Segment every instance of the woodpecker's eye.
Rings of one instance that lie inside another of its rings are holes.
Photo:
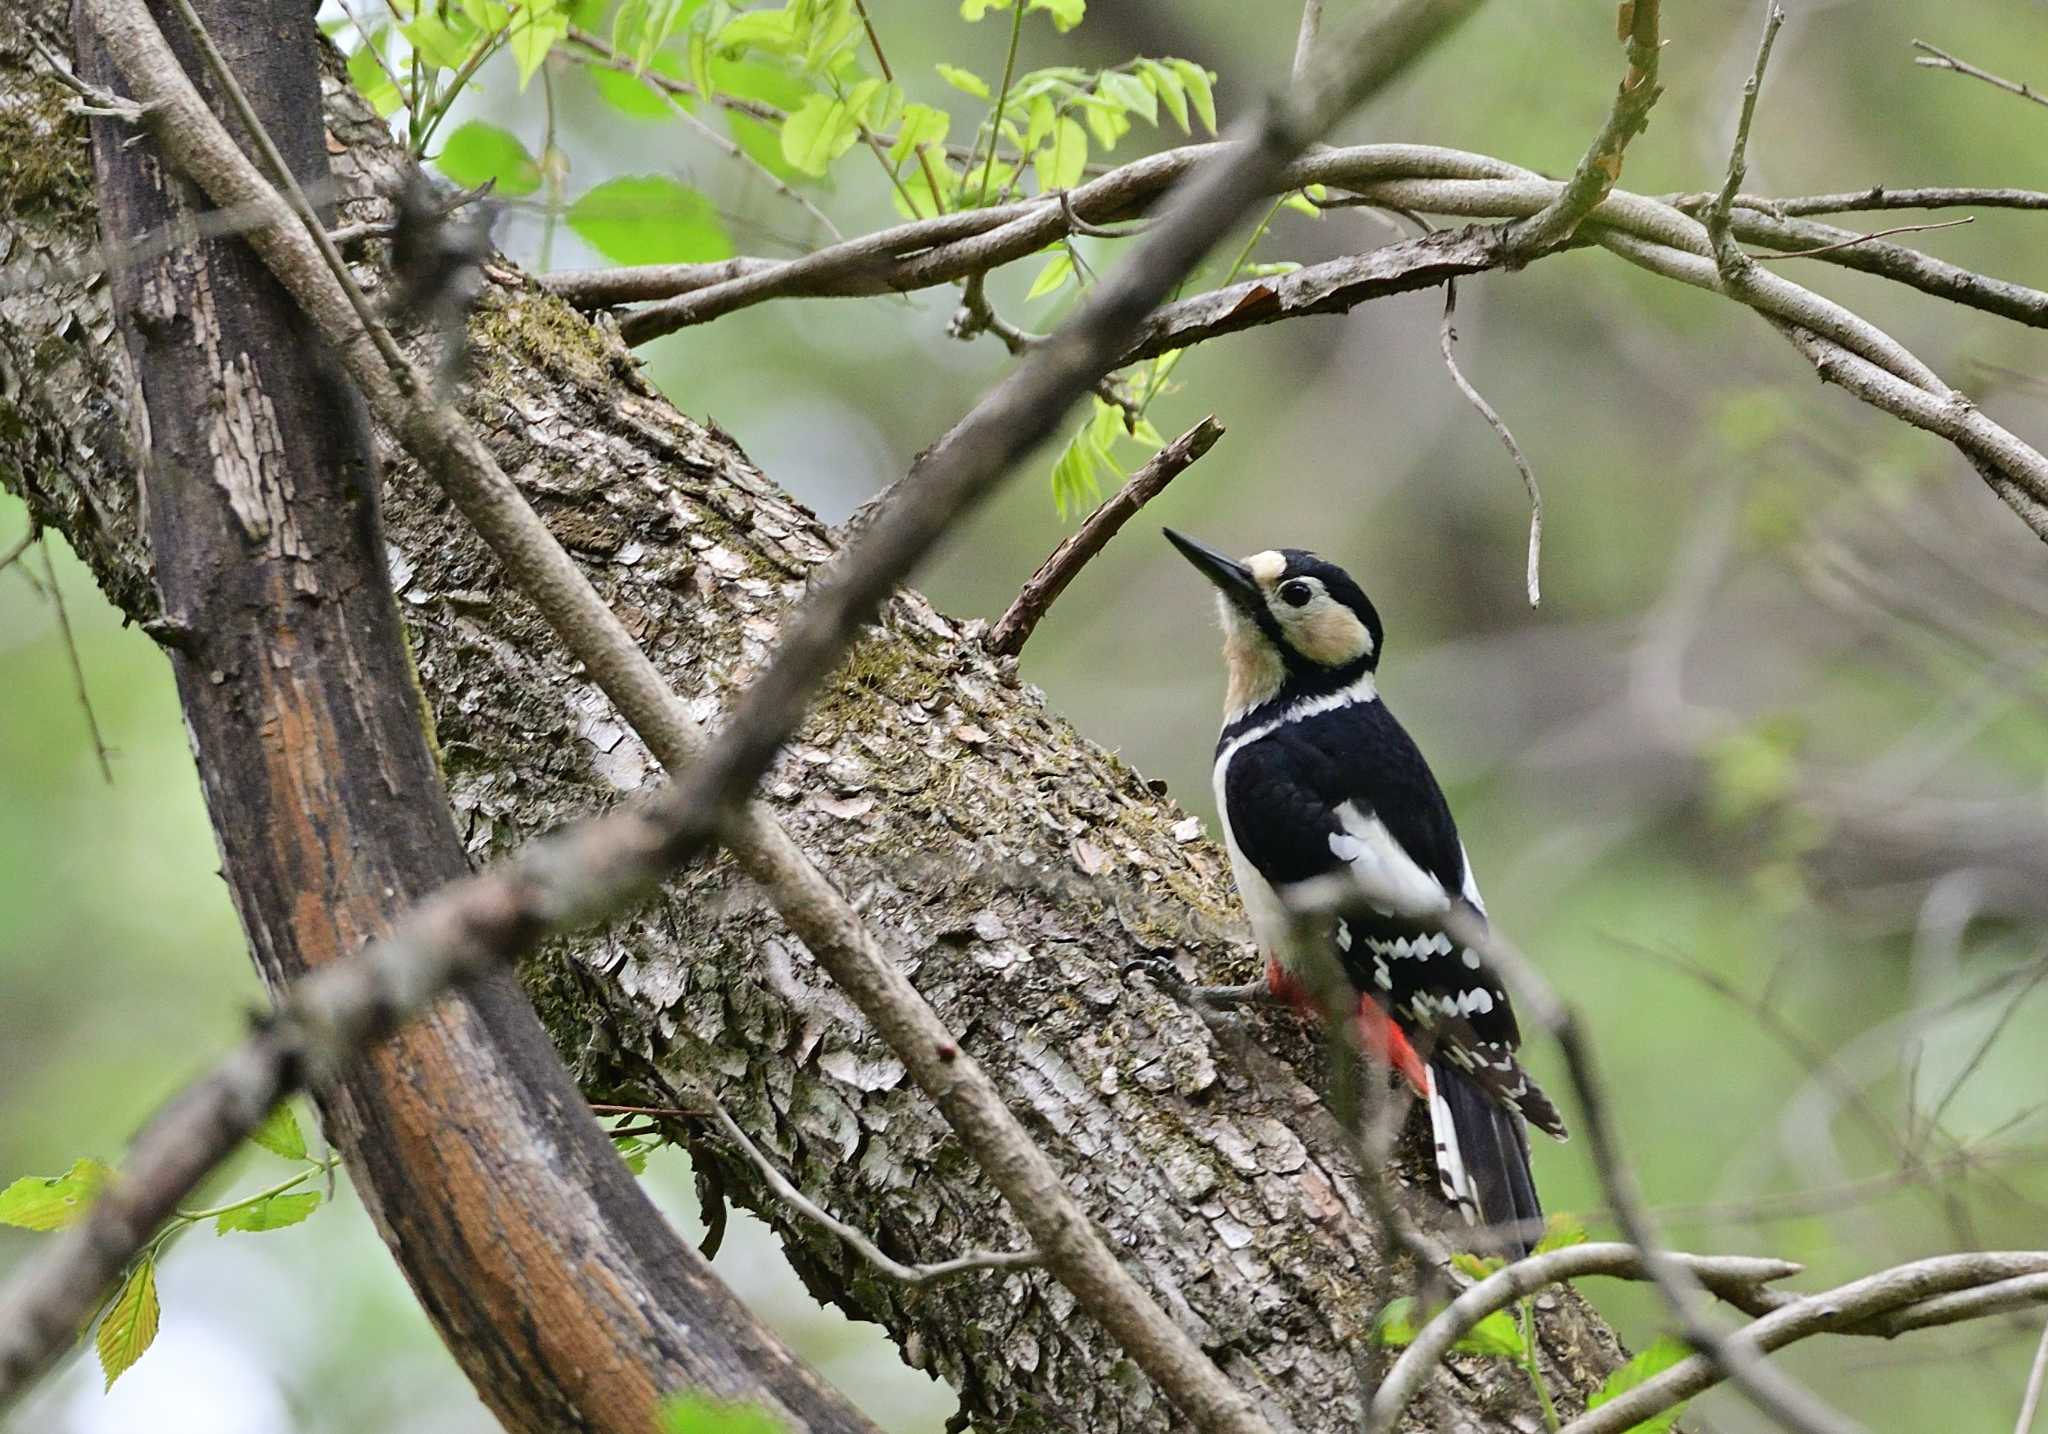
[[[1312,595],[1309,585],[1301,580],[1293,580],[1282,585],[1279,590],[1279,596],[1289,605],[1297,608],[1304,606],[1309,602]]]

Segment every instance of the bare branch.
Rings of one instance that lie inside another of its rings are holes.
[[[997,655],[1014,656],[1020,652],[1047,611],[1084,567],[1138,510],[1208,451],[1226,431],[1211,414],[1172,441],[1134,472],[1117,493],[1103,503],[1039,566],[985,637],[983,646]]]
[[[1567,240],[1618,183],[1627,144],[1647,127],[1649,114],[1661,92],[1657,82],[1661,43],[1659,36],[1660,0],[1627,0],[1618,9],[1618,38],[1626,47],[1627,66],[1608,117],[1572,175],[1552,201],[1515,230],[1512,243],[1518,253],[1535,253]]]
[[[86,723],[98,766],[105,782],[111,786],[114,781],[109,756],[90,697],[83,666],[61,587],[57,579],[47,537],[40,548],[49,596],[73,680],[75,693]],[[32,523],[32,536],[36,530]]]
[[[1777,0],[1767,0],[1764,26],[1752,72],[1745,83],[1724,186],[1704,217],[1711,247],[1725,271],[1739,262],[1739,254],[1729,236],[1730,218],[1734,197],[1739,190],[1747,169],[1747,146],[1763,76],[1777,34],[1785,19],[1785,12]]]
[[[1483,417],[1507,451],[1522,479],[1530,504],[1530,519],[1526,571],[1526,586],[1530,605],[1533,609],[1541,604],[1540,569],[1543,517],[1543,506],[1539,486],[1531,465],[1509,429],[1489,402],[1469,381],[1456,361],[1453,348],[1456,338],[1453,322],[1456,300],[1456,284],[1452,281],[1445,284],[1445,301],[1439,333],[1440,352],[1453,381],[1468,401]]]
[[[2014,1434],[2029,1434],[2042,1399],[2044,1382],[2048,1382],[2048,1326],[2045,1326],[2031,1366],[2020,1409],[2014,1427]]]
[[[1367,1427],[1372,1431],[1391,1429],[1457,1340],[1487,1316],[1551,1284],[1596,1274],[1641,1282],[1651,1277],[1641,1251],[1630,1244],[1588,1243],[1537,1254],[1512,1263],[1468,1288],[1429,1321],[1405,1350],[1374,1395]],[[1781,1260],[1739,1256],[1702,1256],[1672,1252],[1666,1258],[1690,1271],[1705,1289],[1738,1305],[1754,1298],[1760,1286],[1801,1273],[1802,1266]]]
[[[1939,1308],[1933,1298],[2006,1284],[2048,1271],[2048,1253],[1975,1252],[1937,1257],[1899,1266],[1816,1295],[1787,1297],[1784,1304],[1727,1339],[1727,1345],[1754,1359],[1799,1340],[1823,1333],[1864,1332],[1887,1334],[1927,1326],[1926,1314]],[[1713,1385],[1721,1378],[1707,1359],[1694,1355],[1570,1423],[1562,1434],[1617,1434]],[[2034,1287],[2038,1296],[2048,1292],[2048,1279]],[[1887,1316],[1907,1318],[1903,1326]]]
[[[776,1196],[807,1218],[840,1238],[889,1277],[910,1285],[926,1284],[983,1269],[1034,1267],[1045,1263],[1037,1251],[978,1252],[931,1264],[905,1265],[888,1256],[862,1232],[836,1219],[801,1193],[775,1166],[737,1124],[723,1105],[706,1090],[698,1093],[709,1104],[709,1115],[724,1133],[755,1166]]]
[[[1820,246],[1765,255],[1752,255],[1756,259],[1767,262],[1787,259],[1817,257],[1866,244],[1899,234],[1929,232],[1963,226],[1974,222],[1974,216],[1944,222],[1897,226],[1854,236]]]
[[[1738,194],[1733,202],[1737,210],[1754,210],[1777,216],[1794,217],[1843,213],[1955,207],[1972,207],[2035,210],[2048,209],[2048,192],[2005,187],[1889,187],[1878,185],[1862,191],[1781,197]],[[1664,195],[1663,201],[1688,212],[1706,207],[1716,197],[1710,193]]]
[[[1911,41],[1912,48],[1924,52],[1915,58],[1914,63],[1919,66],[1952,71],[1984,82],[2037,104],[2048,106],[2048,97],[2024,83],[2011,81],[1966,62],[1947,52],[1916,38]]]

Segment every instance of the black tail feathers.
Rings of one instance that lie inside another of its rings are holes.
[[[1478,1245],[1514,1258],[1523,1257],[1542,1235],[1543,1213],[1533,1180],[1525,1123],[1519,1115],[1495,1102],[1468,1074],[1441,1058],[1430,1062],[1430,1103],[1439,1179],[1446,1197],[1474,1223],[1488,1229]]]

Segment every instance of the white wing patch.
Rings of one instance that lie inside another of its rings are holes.
[[[1377,817],[1361,813],[1355,803],[1346,801],[1334,810],[1343,831],[1330,834],[1329,845],[1332,854],[1345,864],[1372,906],[1384,914],[1409,918],[1428,917],[1444,910],[1450,901],[1440,882],[1419,866]]]

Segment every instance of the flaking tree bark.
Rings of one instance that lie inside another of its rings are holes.
[[[1225,862],[1210,843],[1175,837],[1183,814],[1116,758],[1086,741],[980,646],[980,631],[904,591],[858,650],[766,785],[766,795],[1024,1114],[1130,1265],[1283,1429],[1356,1428],[1362,1411],[1356,1366],[1376,1309],[1408,1280],[1382,1249],[1343,1140],[1320,1101],[1315,1044],[1283,1017],[1215,1029],[1120,968],[1127,959],[1169,950],[1206,979],[1247,974]],[[697,868],[627,920],[530,964],[523,983],[587,1096],[667,1107],[708,1086],[807,1194],[905,1261],[1021,1244],[998,1198],[888,1052],[723,859]],[[749,463],[729,437],[689,420],[647,385],[626,348],[510,268],[497,267],[472,327],[474,371],[460,401],[495,452],[702,718],[713,722],[774,649],[782,613],[835,550],[832,533]],[[655,764],[420,474],[394,460],[384,470],[388,561],[460,844],[475,859],[649,787]],[[983,1428],[1166,1429],[1171,1411],[1114,1346],[1043,1273],[1010,1270],[909,1290],[785,1210],[707,1123],[675,1128],[715,1185],[771,1222],[815,1295],[887,1328],[908,1361],[953,1381]],[[157,623],[151,550],[138,526],[135,393],[105,287],[91,280],[0,288],[0,478],[74,544],[124,613]],[[12,272],[90,263],[94,197],[83,133],[27,50],[19,21],[1,23],[0,147],[0,233]],[[324,73],[326,138],[348,218],[374,217],[404,159],[329,60]],[[1410,1409],[1407,1428],[1535,1428],[1525,1375],[1503,1361],[1461,1360]],[[1544,1364],[1563,1408],[1573,1410],[1619,1356],[1612,1335],[1568,1292],[1544,1320]],[[1410,1143],[1393,1173],[1428,1216],[1435,1186],[1427,1153]],[[430,769],[400,788],[408,822],[438,841]],[[410,698],[402,672],[369,672],[371,694],[394,734]],[[460,1228],[424,1237],[458,1281],[478,1255]],[[455,871],[444,846],[402,870],[404,897]],[[276,649],[250,631],[237,671]],[[221,393],[219,375],[193,376],[198,398]]]

